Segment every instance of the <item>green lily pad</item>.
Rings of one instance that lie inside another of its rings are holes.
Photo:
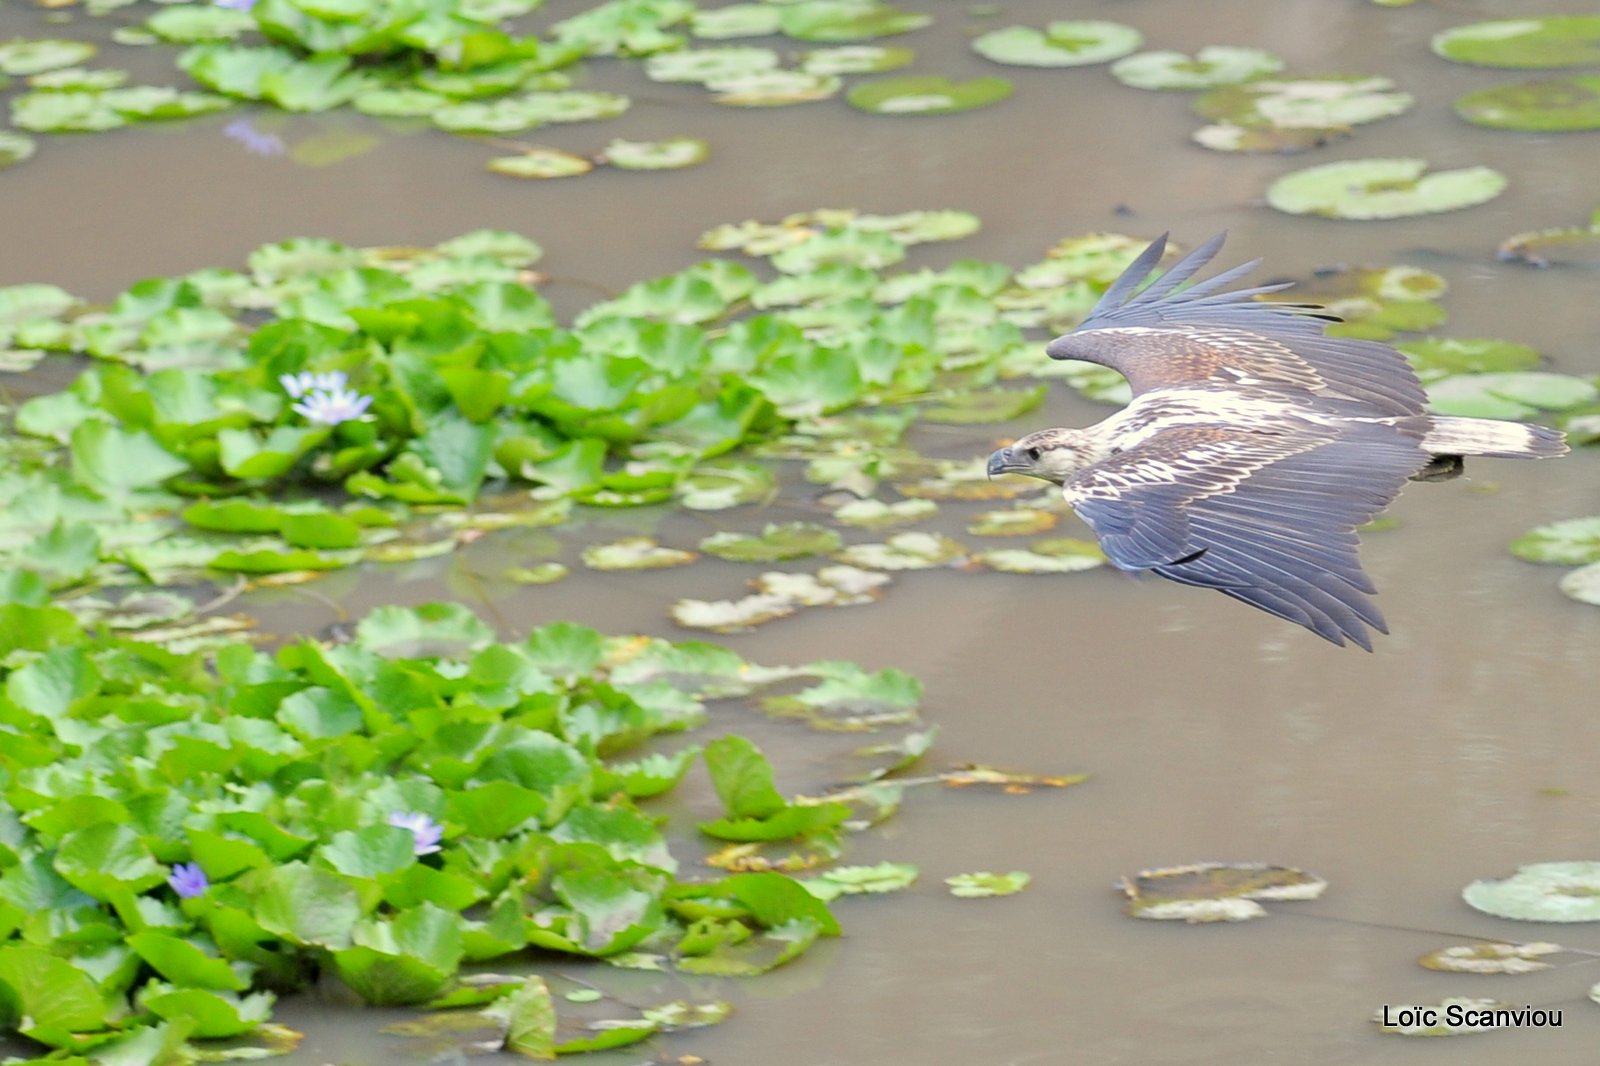
[[[1514,342],[1489,338],[1430,337],[1396,342],[1393,346],[1404,355],[1425,383],[1450,374],[1463,374],[1530,370],[1540,363],[1540,355],[1534,348]]]
[[[885,543],[849,545],[837,555],[840,561],[863,568],[893,571],[922,569],[948,565],[964,557],[967,550],[965,546],[943,535],[918,532],[905,532],[890,537]]]
[[[952,895],[961,898],[984,898],[1014,894],[1027,887],[1031,880],[1031,875],[1022,871],[1015,871],[1005,874],[982,872],[954,875],[945,879]]]
[[[874,602],[891,579],[885,574],[845,565],[821,567],[815,575],[781,572],[765,572],[752,582],[759,593],[784,597],[802,606],[849,606]]]
[[[1520,261],[1536,267],[1565,266],[1600,267],[1600,217],[1596,217],[1588,227],[1553,228],[1516,234],[1503,241],[1496,250],[1497,259]]]
[[[842,542],[839,534],[832,529],[804,522],[768,524],[759,536],[723,532],[715,533],[701,541],[699,550],[724,559],[741,562],[771,562],[829,553],[837,550]]]
[[[1013,85],[1003,78],[985,77],[959,82],[936,76],[904,76],[865,82],[854,86],[847,95],[848,102],[858,109],[877,114],[903,115],[914,114],[946,114],[988,106],[1006,99],[1013,91]]]
[[[901,11],[886,4],[859,0],[800,0],[780,7],[780,28],[784,34],[798,40],[813,42],[835,42],[856,41],[901,34],[925,27],[933,21],[931,15],[915,12]]]
[[[884,529],[925,520],[938,512],[938,504],[932,500],[911,499],[889,502],[874,499],[851,500],[834,511],[834,519],[844,525],[869,529]]]
[[[777,69],[779,62],[778,53],[768,48],[728,46],[661,53],[651,57],[645,63],[645,74],[654,81],[703,83]]]
[[[1318,898],[1327,886],[1327,881],[1299,869],[1257,863],[1202,863],[1142,871],[1133,878],[1122,878],[1118,886],[1129,899],[1125,911],[1133,917],[1168,920],[1179,919],[1189,922],[1239,921],[1262,917],[1267,913],[1257,900],[1305,900]]]
[[[1567,410],[1595,402],[1600,396],[1600,390],[1589,380],[1568,375],[1535,371],[1461,374],[1432,381],[1428,385],[1430,408],[1438,413],[1505,419],[1531,418],[1542,410]]]
[[[1034,543],[1029,549],[1005,549],[982,552],[976,556],[977,561],[991,569],[1011,573],[1075,573],[1097,568],[1106,564],[1105,556],[1096,542],[1069,538],[1055,538]]]
[[[584,563],[592,569],[613,571],[651,569],[679,566],[694,562],[696,553],[661,546],[651,537],[630,537],[616,542],[588,547],[582,553]]]
[[[729,106],[756,107],[784,106],[826,99],[836,95],[843,85],[838,77],[820,75],[798,70],[768,70],[707,81],[707,88],[716,93],[715,102]]]
[[[1521,866],[1513,876],[1504,879],[1475,881],[1463,889],[1462,898],[1475,909],[1498,917],[1521,921],[1582,922],[1600,921],[1600,862],[1547,862]]]
[[[1486,21],[1459,26],[1435,35],[1431,43],[1434,53],[1446,59],[1479,66],[1526,69],[1578,66],[1600,62],[1600,15],[1554,15]]]
[[[755,626],[793,614],[801,607],[796,601],[785,595],[773,594],[755,594],[737,600],[709,601],[694,599],[681,599],[670,608],[669,615],[676,624],[684,627],[725,634],[747,631]]]
[[[1002,64],[1042,67],[1065,67],[1104,63],[1129,55],[1143,43],[1143,36],[1138,30],[1120,23],[1098,20],[1053,21],[1042,31],[1030,27],[1010,26],[983,34],[972,41],[972,48],[986,58]]]
[[[990,511],[979,514],[967,527],[968,534],[983,536],[1027,536],[1050,530],[1058,523],[1059,515],[1049,511],[1026,508]]]
[[[1600,515],[1554,522],[1534,528],[1511,542],[1510,550],[1517,557],[1531,562],[1578,565],[1600,562]]]
[[[1188,91],[1209,89],[1248,81],[1278,72],[1285,66],[1280,58],[1261,49],[1231,46],[1205,46],[1192,56],[1173,51],[1151,51],[1128,56],[1117,61],[1111,66],[1111,74],[1124,84],[1145,90]]]
[[[1391,79],[1365,75],[1330,75],[1311,78],[1266,78],[1209,91],[1194,101],[1194,113],[1215,123],[1196,132],[1193,139],[1212,150],[1259,152],[1293,152],[1321,145],[1347,133],[1350,127],[1392,117],[1408,110],[1415,100],[1410,94],[1397,91]]]
[[[590,160],[572,153],[550,148],[530,147],[516,155],[497,157],[488,161],[484,166],[492,172],[518,178],[545,179],[578,176],[590,172],[595,165]]]
[[[880,72],[897,69],[909,65],[915,58],[915,52],[909,49],[869,45],[847,45],[804,52],[800,58],[800,69],[810,74],[824,76]]]
[[[1454,105],[1457,115],[1471,124],[1499,129],[1542,132],[1575,131],[1600,129],[1600,77],[1572,76],[1564,78],[1535,81],[1494,87],[1473,92],[1458,99]]]
[[[1424,160],[1399,158],[1343,161],[1304,169],[1279,178],[1267,189],[1268,204],[1285,213],[1357,220],[1377,220],[1456,210],[1484,203],[1501,194],[1507,183],[1503,174],[1483,166],[1427,173],[1428,165]]]
[[[694,36],[707,39],[725,39],[767,35],[778,33],[780,24],[780,9],[767,3],[738,3],[727,6],[698,10],[691,16],[691,31]]]
[[[36,141],[27,135],[7,130],[0,130],[0,170],[31,158],[36,148]]]
[[[629,170],[652,170],[681,169],[702,163],[709,157],[710,149],[706,141],[694,138],[680,137],[654,141],[613,140],[602,153],[604,161],[610,165]]]
[[[24,76],[77,65],[92,57],[98,49],[94,44],[82,41],[61,39],[14,39],[0,42],[0,73]]]

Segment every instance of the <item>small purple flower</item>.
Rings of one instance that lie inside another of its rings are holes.
[[[234,10],[247,11],[251,10],[255,5],[258,0],[215,0],[215,6]]]
[[[442,827],[433,821],[428,814],[420,812],[397,812],[389,814],[387,821],[389,825],[409,830],[414,836],[414,854],[423,855],[439,852],[443,831]]]
[[[179,863],[174,866],[167,882],[181,899],[195,898],[205,893],[209,887],[209,881],[203,870],[196,863]]]
[[[290,396],[297,400],[316,387],[318,375],[315,375],[308,371],[304,371],[292,375],[286,374],[280,376],[279,380],[281,385]]]
[[[248,119],[241,118],[228,123],[223,129],[224,135],[238,142],[250,153],[263,156],[271,156],[282,155],[286,150],[286,146],[282,139],[275,134],[262,132],[254,128]]]
[[[324,391],[319,389],[311,392],[300,402],[292,405],[292,409],[305,417],[311,422],[331,426],[360,419],[372,401],[370,397],[351,390],[343,389]]]

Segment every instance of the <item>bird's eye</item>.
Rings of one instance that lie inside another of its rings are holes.
[[[1026,451],[1028,458],[1033,461],[1037,461],[1040,459],[1041,453],[1040,449],[1036,447],[1029,447]]]

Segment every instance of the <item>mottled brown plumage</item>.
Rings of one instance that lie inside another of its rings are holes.
[[[1093,427],[1039,430],[990,455],[989,472],[1037,476],[1060,484],[1067,501],[1094,530],[1110,561],[1126,570],[1149,570],[1180,583],[1208,587],[1306,627],[1336,645],[1350,641],[1371,650],[1369,630],[1388,631],[1369,595],[1375,590],[1358,563],[1356,527],[1386,508],[1408,479],[1431,480],[1458,474],[1463,454],[1531,459],[1565,452],[1562,434],[1540,427],[1483,419],[1429,415],[1423,388],[1404,357],[1384,343],[1325,336],[1320,307],[1254,299],[1285,285],[1224,290],[1257,264],[1250,263],[1182,288],[1221,248],[1221,234],[1189,254],[1141,291],[1164,254],[1165,236],[1152,243],[1112,285],[1079,329],[1048,344],[1052,358],[1088,360],[1116,370],[1128,379],[1134,395],[1130,405]]]

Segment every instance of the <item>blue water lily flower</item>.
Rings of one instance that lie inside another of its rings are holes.
[[[174,866],[167,882],[181,899],[195,898],[205,893],[209,887],[209,881],[203,870],[195,863],[179,863]]]
[[[439,852],[443,832],[443,828],[424,812],[394,812],[389,815],[387,820],[389,825],[409,830],[414,836],[414,854],[423,855]]]
[[[250,153],[263,156],[275,156],[284,154],[286,146],[283,140],[275,134],[257,130],[248,119],[241,118],[233,121],[223,127],[223,134],[239,143]],[[219,6],[235,6],[220,3]]]

